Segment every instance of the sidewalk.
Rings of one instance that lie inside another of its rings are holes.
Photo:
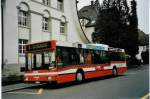
[[[2,93],[3,93],[16,90],[27,88],[37,86],[42,85],[44,84],[31,84],[19,83],[20,84],[16,84],[10,85],[2,86]]]

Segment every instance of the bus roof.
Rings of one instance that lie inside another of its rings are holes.
[[[103,50],[108,51],[108,45],[102,44],[84,44],[76,42],[77,43],[65,42],[57,42],[57,44],[55,45],[60,46],[68,47],[79,48],[88,49],[99,50]]]
[[[102,44],[86,44],[86,48],[88,49],[101,50],[108,51],[108,45]]]
[[[109,47],[108,45],[104,44],[83,44],[78,42],[72,43],[73,42],[58,41],[54,40],[50,40],[48,41],[40,42],[28,44],[26,46],[26,51],[29,52],[39,51],[46,50],[55,50],[56,48],[56,46],[68,47],[77,48],[89,49],[98,50],[110,51],[117,52],[125,52],[125,50],[120,48]]]

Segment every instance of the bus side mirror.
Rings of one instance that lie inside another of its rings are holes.
[[[25,67],[21,67],[20,70],[21,72],[25,72]]]

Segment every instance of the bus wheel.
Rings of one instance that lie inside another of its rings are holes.
[[[79,84],[80,83],[84,80],[84,76],[82,72],[77,72],[76,75],[76,80]]]
[[[118,76],[117,68],[113,68],[112,72],[113,76],[114,77]]]

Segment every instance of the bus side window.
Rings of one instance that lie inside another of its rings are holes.
[[[78,54],[75,48],[71,48],[69,52],[69,55],[70,59],[69,57],[70,63],[70,65],[77,65],[78,63],[79,58],[78,60]]]
[[[108,61],[108,56],[106,51],[100,51],[100,63],[107,63]]]
[[[124,61],[125,59],[125,57],[123,56],[126,56],[122,54],[124,53],[118,52],[112,52],[109,57],[110,57],[110,60],[113,61]]]
[[[76,60],[77,64],[80,64],[80,54],[79,49],[76,49]]]
[[[94,50],[93,55],[94,53],[93,58],[93,63],[96,64],[101,63],[99,62],[100,58],[99,56],[100,56],[98,51],[96,50]]]
[[[57,48],[56,59],[56,63],[58,67],[62,67],[63,64],[62,59],[62,49],[61,48]]]
[[[92,64],[92,51],[88,50],[87,49],[85,56],[85,64]]]
[[[89,51],[85,50],[84,58],[85,62],[85,64],[89,63],[87,61],[88,52]]]
[[[70,59],[69,54],[69,49],[64,47],[62,51],[62,57],[63,67],[67,67],[65,66],[70,65],[70,62],[69,57]]]
[[[121,61],[125,61],[126,60],[125,55],[125,53],[121,53]]]
[[[98,60],[98,64],[101,64],[102,62],[101,58],[102,54],[101,51],[98,51],[98,56],[99,56]]]
[[[79,52],[80,64],[84,64],[84,54],[83,49],[80,49]]]

